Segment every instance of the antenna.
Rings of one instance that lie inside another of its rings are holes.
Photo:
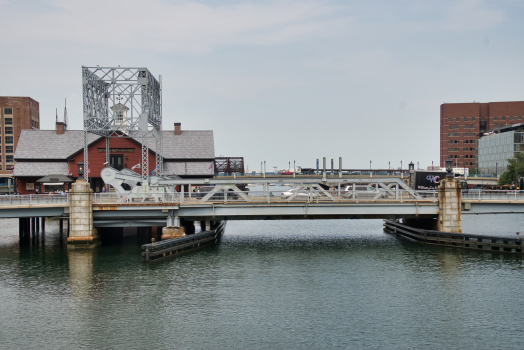
[[[66,103],[67,105],[67,100],[65,97],[65,101],[64,116],[64,130],[68,129],[67,128],[68,123],[67,116],[67,108]]]

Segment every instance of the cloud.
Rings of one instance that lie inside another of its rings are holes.
[[[3,8],[7,9],[1,17],[5,29],[15,25],[17,29],[10,32],[10,38],[3,38],[12,42],[21,40],[62,42],[77,45],[100,46],[113,49],[121,49],[154,50],[160,52],[205,53],[220,45],[246,44],[253,45],[284,44],[311,36],[320,36],[335,32],[339,22],[327,16],[336,12],[337,7],[325,2],[301,1],[290,1],[211,6],[196,2],[188,2],[173,4],[159,0],[152,0],[145,3],[141,0],[114,1],[108,0],[75,1],[67,0],[55,0],[50,2],[47,10],[36,13],[27,11],[26,7],[17,7],[15,2],[2,3]]]

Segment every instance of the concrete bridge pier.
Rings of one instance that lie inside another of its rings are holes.
[[[462,233],[461,216],[461,188],[458,179],[447,175],[444,180],[441,180],[438,190],[439,206],[439,213],[437,227],[437,231],[449,232]]]
[[[93,200],[92,191],[88,183],[84,179],[80,179],[72,184],[72,188],[69,192],[70,203],[69,206],[69,222],[70,228],[68,238],[67,237],[68,248],[75,248],[79,247],[92,248],[99,242],[98,238],[97,229],[93,227],[93,215],[92,202]]]
[[[207,231],[211,230],[211,222],[209,221],[200,221],[200,225],[201,231]]]
[[[173,216],[175,217],[169,216],[167,222],[167,227],[163,227],[162,230],[162,234],[161,239],[164,240],[168,239],[181,237],[185,236],[185,230],[184,226],[181,225],[181,221],[179,217],[180,216]]]

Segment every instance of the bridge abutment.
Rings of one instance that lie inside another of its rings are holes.
[[[442,179],[438,189],[439,209],[439,214],[437,226],[437,231],[448,232],[462,233],[461,216],[461,188],[458,179],[447,176],[443,181]]]
[[[84,247],[89,248],[94,247],[98,242],[97,228],[93,228],[93,200],[92,191],[88,183],[84,180],[78,180],[72,184],[72,188],[69,192],[69,204],[70,226],[69,237],[67,238],[68,248]]]

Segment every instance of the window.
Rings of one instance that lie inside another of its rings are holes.
[[[475,121],[475,117],[472,117],[471,120],[474,121]]]
[[[0,171],[2,171],[2,164],[0,162]]]
[[[5,121],[5,125],[12,125],[12,118],[5,118],[4,121]]]
[[[510,116],[510,120],[514,120],[514,117],[512,116]]]
[[[456,121],[459,122],[460,120],[460,118],[456,118]]]
[[[4,115],[10,115],[14,114],[12,112],[12,108],[4,108]]]
[[[485,121],[485,118],[481,118],[481,121]]]
[[[469,119],[466,117],[464,117],[464,121],[467,121]]]
[[[5,148],[5,152],[8,153],[14,153],[14,146],[6,146]]]
[[[5,133],[6,135],[13,134],[13,128],[11,127],[5,127]]]
[[[5,144],[13,144],[13,137],[11,136],[5,136]]]
[[[454,149],[451,148],[449,148],[448,151],[450,152]]]
[[[1,152],[1,144],[0,146],[0,154]]]
[[[452,120],[452,118],[448,118],[448,122],[451,122]]]
[[[498,119],[498,117],[494,117],[494,121],[497,121]]]
[[[518,116],[518,120],[521,120],[522,118],[522,116]]]
[[[451,125],[450,124],[449,129],[453,129],[453,126]]]
[[[6,155],[6,159],[5,157],[6,163],[13,163],[13,155]]]
[[[506,118],[505,116],[502,116],[502,119],[503,121],[507,119]]]

